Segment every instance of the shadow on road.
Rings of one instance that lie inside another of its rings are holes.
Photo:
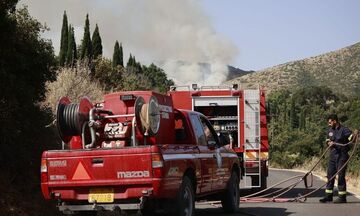
[[[281,196],[281,198],[294,198],[299,196],[300,195],[304,195],[311,192],[316,190],[318,188],[308,188],[310,189],[302,188],[294,188],[289,191]],[[309,198],[314,197],[320,197],[324,196],[324,189],[321,189],[309,195]],[[262,195],[271,193],[277,191],[282,188],[273,188],[269,190],[264,192],[264,193],[256,195],[256,196],[260,196]],[[243,197],[249,195],[253,193],[251,190],[241,190],[240,196]],[[281,192],[274,194],[266,197],[272,197],[276,195],[276,194],[280,194]],[[335,196],[337,193],[337,192],[335,189],[334,192]],[[349,197],[350,196],[354,194],[348,193]]]
[[[230,216],[281,216],[287,216],[292,214],[292,212],[287,212],[287,208],[279,208],[273,207],[275,208],[269,207],[240,207],[240,209],[237,213],[231,214],[224,213],[223,209],[211,208],[196,209],[196,215],[199,216],[219,216],[223,215]]]
[[[316,188],[308,188],[310,189],[302,188],[294,188],[279,197],[284,198],[292,198],[299,197],[299,196],[307,194],[316,190]],[[309,195],[309,197],[321,197],[324,195],[324,191],[323,190],[319,190]],[[272,188],[274,189],[271,189],[267,192],[264,193],[269,193],[277,191],[281,189],[282,188]],[[273,196],[274,196],[283,192],[279,192],[275,194],[270,195]]]

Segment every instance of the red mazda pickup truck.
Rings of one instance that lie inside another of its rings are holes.
[[[230,147],[221,145],[216,133],[207,119],[200,113],[191,111],[174,109],[171,97],[149,91],[134,91],[113,93],[104,96],[104,101],[97,103],[92,103],[86,98],[82,98],[79,103],[71,103],[69,99],[65,97],[59,101],[57,112],[57,127],[63,143],[63,149],[45,151],[42,156],[41,167],[41,188],[45,199],[57,200],[59,210],[64,214],[91,215],[96,215],[98,211],[120,211],[128,209],[139,209],[143,215],[152,215],[159,211],[168,211],[173,215],[189,216],[195,214],[195,200],[221,200],[223,209],[227,212],[236,212],[239,207],[239,183],[241,174],[238,157]]]

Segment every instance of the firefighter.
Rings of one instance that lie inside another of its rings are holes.
[[[348,160],[349,156],[348,152],[350,147],[348,145],[342,146],[336,145],[336,143],[345,144],[349,143],[352,136],[352,132],[345,126],[341,125],[336,114],[330,114],[327,119],[329,127],[327,134],[327,139],[326,141],[327,145],[331,145],[330,150],[330,155],[328,163],[327,174],[328,181],[326,185],[325,196],[319,200],[321,203],[332,202],[333,200],[333,190],[334,186],[335,178],[332,178],[344,164]],[[338,174],[338,198],[333,203],[346,203],[346,181],[345,177],[346,173],[346,165]]]

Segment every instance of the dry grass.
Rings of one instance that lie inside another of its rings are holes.
[[[77,68],[61,68],[57,73],[57,79],[55,82],[47,83],[46,86],[47,91],[46,95],[46,99],[43,105],[51,108],[54,114],[55,113],[58,100],[63,96],[67,96],[73,102],[78,102],[80,98],[84,96],[88,97],[92,101],[101,101],[104,93],[104,91],[98,81],[91,80],[90,75],[90,69],[85,65],[81,64],[77,64]]]

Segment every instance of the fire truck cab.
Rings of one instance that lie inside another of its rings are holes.
[[[172,86],[168,94],[172,97],[175,108],[192,110],[202,113],[209,119],[217,133],[221,141],[224,142],[234,149],[240,159],[243,179],[241,188],[250,188],[256,190],[267,188],[268,164],[268,153],[269,149],[265,101],[265,92],[261,89],[238,89],[237,84],[231,87],[225,86],[206,86],[198,87],[195,83],[191,86]]]

